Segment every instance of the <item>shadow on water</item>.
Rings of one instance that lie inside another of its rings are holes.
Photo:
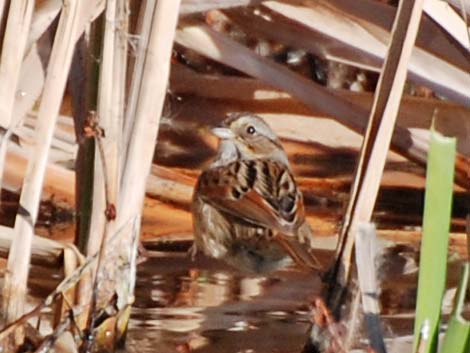
[[[164,256],[153,256],[140,266],[136,291],[136,301],[133,309],[126,351],[143,353],[156,351],[165,352],[299,352],[305,342],[309,324],[309,305],[311,299],[320,292],[320,280],[316,274],[290,270],[282,271],[266,276],[258,276],[239,273],[217,261],[199,257],[193,262],[181,253],[172,254]]]

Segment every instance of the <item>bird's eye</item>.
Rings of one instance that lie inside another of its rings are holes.
[[[254,127],[250,125],[250,126],[247,127],[246,132],[251,135],[253,135],[256,131]]]

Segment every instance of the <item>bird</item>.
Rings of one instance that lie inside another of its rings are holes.
[[[220,139],[217,154],[213,162],[199,176],[194,190],[191,209],[193,217],[194,243],[192,249],[193,257],[197,251],[201,251],[207,256],[222,260],[241,271],[256,273],[265,273],[287,268],[295,263],[305,269],[319,269],[320,265],[312,253],[312,230],[305,218],[305,211],[303,196],[296,183],[290,167],[286,153],[279,139],[270,127],[260,116],[247,112],[230,113],[219,127],[212,129],[212,133]]]

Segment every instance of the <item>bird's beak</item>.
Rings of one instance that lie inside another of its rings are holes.
[[[229,128],[217,127],[218,128],[213,128],[211,131],[214,135],[221,139],[232,139],[234,138],[234,134],[233,133]]]

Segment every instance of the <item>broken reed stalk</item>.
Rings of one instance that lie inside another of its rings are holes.
[[[392,39],[389,46],[388,52],[376,91],[367,129],[363,143],[359,160],[352,188],[351,195],[340,236],[337,249],[337,262],[333,270],[332,287],[328,296],[335,311],[339,307],[350,276],[352,255],[355,237],[359,223],[369,223],[374,209],[389,148],[391,142],[407,72],[407,66],[416,38],[422,12],[423,0],[414,1],[400,1],[392,31]]]
[[[36,221],[46,166],[55,125],[64,91],[78,29],[78,18],[80,14],[80,5],[87,4],[83,1],[69,0],[64,2],[64,6],[60,18],[53,46],[41,102],[39,108],[35,133],[36,146],[31,155],[28,165],[20,199],[20,207],[15,222],[15,237],[9,255],[3,293],[4,314],[6,322],[12,322],[24,312],[26,290],[34,225]],[[23,339],[21,332],[16,338],[16,343],[21,343]]]
[[[21,120],[21,116],[13,117],[14,107],[21,67],[25,53],[26,45],[30,29],[33,10],[34,8],[34,0],[18,0],[10,3],[5,32],[3,39],[0,66],[0,127],[4,129],[0,134],[0,186],[2,185],[4,168],[8,144],[12,131]],[[1,23],[5,2],[0,3],[0,26]]]
[[[358,230],[356,234],[356,245],[355,258],[358,274],[359,285],[361,294],[364,317],[371,347],[377,353],[386,353],[386,350],[381,327],[379,302],[378,298],[379,294],[375,262],[377,252],[376,233],[374,224],[370,223],[362,223],[358,225]],[[349,335],[353,335],[354,330],[350,330]]]

